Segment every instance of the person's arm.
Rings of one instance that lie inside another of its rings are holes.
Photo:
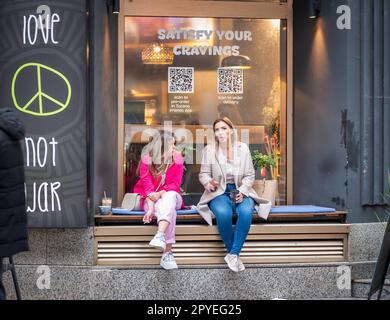
[[[140,167],[140,179],[144,190],[146,195],[148,196],[153,193],[155,192],[154,187],[153,179],[149,170],[149,168],[147,163],[148,162],[140,160],[142,161]]]
[[[182,156],[180,154],[176,154],[175,157],[175,163],[173,167],[175,171],[172,179],[169,183],[165,184],[162,188],[162,194],[165,191],[180,190],[180,188],[182,181],[184,169],[184,164],[183,166],[184,161]]]
[[[146,198],[145,200],[147,203],[148,209],[143,218],[143,220],[144,224],[148,224],[152,221],[153,217],[154,208],[155,204],[154,201],[149,198]]]
[[[244,161],[245,163],[243,175],[241,182],[241,186],[238,188],[239,192],[243,194],[244,196],[248,196],[249,195],[249,191],[253,186],[255,179],[255,172],[249,147],[245,144],[243,144],[245,150],[243,153]]]
[[[199,180],[206,190],[210,190],[209,189],[213,180],[212,175],[212,168],[211,153],[209,149],[209,146],[206,146],[204,150],[203,150],[201,166],[199,176]]]

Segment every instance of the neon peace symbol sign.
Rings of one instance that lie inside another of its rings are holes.
[[[49,116],[57,114],[65,110],[68,106],[70,102],[71,96],[71,86],[67,78],[61,73],[54,69],[42,64],[36,63],[28,63],[21,66],[15,73],[12,82],[12,97],[15,107],[22,112],[36,116]],[[26,104],[20,105],[17,98],[15,87],[16,81],[21,71],[22,71],[28,68],[32,68],[36,69],[36,81],[38,90],[29,100]],[[65,101],[51,96],[42,91],[42,69],[43,69],[59,77],[63,80],[66,85],[67,89],[67,93]],[[40,110],[36,111],[29,109],[35,100],[38,100],[39,109]],[[51,103],[50,111],[47,111],[47,101],[45,104],[43,98]],[[55,110],[53,110],[53,103],[55,107]]]

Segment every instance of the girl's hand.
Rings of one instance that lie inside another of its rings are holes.
[[[154,193],[150,193],[148,196],[148,198],[152,200],[154,202],[155,202],[161,198],[159,197],[161,197],[159,192],[152,192]]]
[[[243,202],[244,197],[242,193],[238,193],[237,197],[236,198],[236,203],[240,204],[241,203]]]
[[[159,193],[159,197],[162,198],[162,196],[167,192],[165,190],[161,190]]]
[[[151,223],[151,222],[153,218],[152,213],[153,212],[149,211],[144,215],[143,220],[144,224],[148,224]]]

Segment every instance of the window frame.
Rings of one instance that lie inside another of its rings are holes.
[[[286,124],[286,128],[281,128],[282,132],[286,137],[286,153],[287,204],[293,204],[293,120],[292,116],[293,112],[293,17],[292,0],[288,0],[285,2],[259,2],[237,1],[183,0],[120,0],[120,12],[118,15],[118,142],[117,203],[121,203],[124,192],[123,176],[124,178],[124,119],[123,115],[124,111],[124,66],[125,16],[166,17],[233,18],[272,19],[285,19],[287,22],[287,81],[285,90],[286,94],[286,113],[282,115],[283,119]]]

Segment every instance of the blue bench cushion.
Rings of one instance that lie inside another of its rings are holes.
[[[118,208],[112,208],[112,213],[115,215],[136,215],[134,216],[140,215],[144,215],[145,213],[145,211],[128,211],[124,209]],[[177,213],[179,215],[194,215],[198,214],[198,211],[193,209],[185,209],[181,210],[178,210]]]
[[[294,213],[303,213],[301,214],[308,213],[323,213],[336,212],[336,209],[332,208],[321,207],[313,205],[295,205],[291,206],[278,206],[274,207],[271,209],[271,213],[275,214]]]
[[[317,213],[323,213],[336,212],[335,208],[330,208],[322,207],[311,205],[306,205],[304,206],[277,206],[272,208],[271,211],[272,214],[277,214],[294,213],[298,214]],[[129,215],[140,216],[146,213],[143,211],[128,211],[124,209],[118,208],[113,208],[111,212],[115,215]],[[178,210],[177,213],[179,215],[194,215],[199,214],[197,210],[193,208],[187,208],[189,209]]]

